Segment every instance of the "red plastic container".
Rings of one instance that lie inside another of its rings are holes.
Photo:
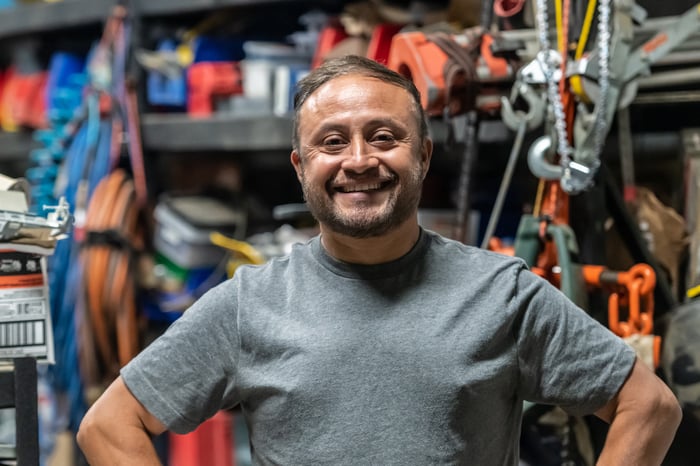
[[[203,423],[194,431],[188,434],[182,435],[170,433],[169,437],[168,466],[235,466],[234,440],[233,433],[233,415],[225,411],[220,411]]]

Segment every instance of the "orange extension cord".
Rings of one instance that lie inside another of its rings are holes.
[[[138,271],[137,267],[138,253],[143,247],[143,235],[139,220],[140,209],[133,181],[123,169],[117,169],[99,182],[88,205],[85,225],[86,241],[81,251],[83,278],[85,317],[88,330],[82,335],[89,340],[83,342],[86,352],[91,347],[96,349],[97,357],[87,354],[82,359],[86,386],[100,386],[113,380],[118,374],[119,369],[137,354],[140,348],[140,329],[136,297]]]

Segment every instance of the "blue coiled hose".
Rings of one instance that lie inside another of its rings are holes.
[[[69,402],[68,428],[75,431],[87,408],[78,363],[78,325],[76,308],[81,305],[80,296],[83,270],[78,259],[80,244],[74,233],[69,239],[59,242],[50,262],[50,273],[51,305],[55,336],[56,362],[54,369],[54,381],[56,390],[66,394]],[[87,117],[78,128],[64,160],[63,171],[65,182],[61,195],[63,195],[72,207],[74,215],[80,217],[79,209],[86,204],[97,183],[108,173],[111,142],[111,122],[100,118],[97,95],[89,94],[85,102]],[[87,199],[79,199],[79,192],[86,191]],[[76,234],[80,233],[80,225],[76,225]]]

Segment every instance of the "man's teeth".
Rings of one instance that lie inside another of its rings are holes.
[[[373,184],[366,184],[358,185],[350,187],[341,187],[341,191],[346,193],[366,191],[379,189],[381,187],[381,183],[375,183]]]

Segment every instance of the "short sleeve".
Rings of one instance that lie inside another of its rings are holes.
[[[621,339],[578,307],[561,292],[549,283],[523,267],[516,274],[516,281],[512,304],[518,317],[515,329],[518,355],[519,375],[519,388],[523,399],[539,403],[557,405],[574,414],[589,414],[600,408],[615,396],[627,378],[636,358],[635,352]]]
[[[157,418],[169,429],[179,434],[191,431],[222,408],[236,403],[235,394],[236,369],[239,350],[235,289],[230,280],[207,292],[160,336],[121,370],[121,376],[132,394]]]

